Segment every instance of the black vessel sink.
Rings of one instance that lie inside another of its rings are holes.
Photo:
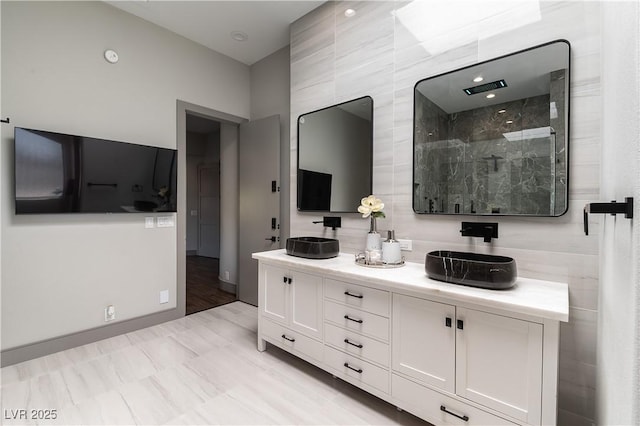
[[[339,254],[339,241],[335,239],[315,237],[293,237],[286,240],[286,253],[293,256],[301,257],[311,259],[325,259],[335,257]]]
[[[432,251],[426,255],[425,264],[426,273],[430,278],[455,284],[491,289],[508,289],[515,284],[517,277],[517,270],[515,260],[509,257],[464,252],[448,251]]]

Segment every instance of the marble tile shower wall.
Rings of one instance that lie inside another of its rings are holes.
[[[501,135],[515,130],[547,127],[551,126],[549,114],[550,95],[543,95],[461,112],[448,114],[420,93],[416,91],[414,114],[418,129],[414,137],[414,210],[423,213],[480,213],[556,215],[565,210],[564,197],[557,196],[556,192],[566,193],[566,176],[555,171],[564,169],[564,145],[553,150],[555,136],[529,138],[516,141],[509,140]],[[507,124],[494,111],[499,108],[516,112],[511,123]],[[552,180],[556,191],[550,191]]]
[[[354,253],[362,250],[369,223],[357,214],[342,214],[342,227],[335,231],[311,223],[322,215],[298,212],[296,208],[296,119],[300,114],[366,95],[374,98],[374,140],[373,183],[374,193],[384,200],[387,218],[379,221],[379,229],[395,229],[397,237],[413,240],[413,251],[404,253],[409,261],[423,262],[426,251],[437,249],[452,249],[509,255],[517,260],[520,276],[568,282],[570,287],[570,322],[561,326],[559,402],[559,425],[591,425],[594,419],[598,274],[598,250],[597,223],[592,223],[593,234],[586,238],[582,232],[582,208],[586,202],[599,199],[601,128],[600,45],[600,6],[598,2],[540,2],[540,19],[520,27],[514,25],[516,16],[491,16],[462,28],[446,30],[438,14],[447,8],[463,8],[470,3],[433,0],[433,14],[424,11],[423,26],[440,26],[437,37],[449,46],[440,53],[431,54],[400,21],[396,12],[412,2],[407,1],[369,2],[328,2],[294,23],[291,28],[291,235],[333,236],[340,239],[342,251]],[[572,46],[569,208],[568,213],[558,218],[532,218],[498,217],[500,237],[489,245],[477,239],[459,237],[460,221],[474,218],[415,214],[412,209],[413,89],[416,81],[550,41],[565,38]],[[358,12],[353,18],[346,18],[343,11],[351,7]],[[491,26],[491,36],[486,37],[485,26]],[[459,45],[461,39],[472,40]]]

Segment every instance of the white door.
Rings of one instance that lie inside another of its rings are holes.
[[[238,263],[239,269],[238,296],[241,301],[254,305],[258,304],[258,262],[250,257],[252,253],[279,248],[279,228],[280,218],[279,197],[280,121],[278,115],[242,124],[239,127],[239,242]]]
[[[288,324],[288,312],[289,286],[291,285],[289,282],[290,275],[286,269],[263,264],[260,268],[262,293],[260,296],[260,310],[264,316],[284,324]]]
[[[540,324],[458,307],[457,316],[456,393],[463,397],[507,414],[529,424],[539,424],[541,417],[542,355],[542,336],[543,328]]]
[[[393,305],[392,364],[395,371],[405,374],[422,382],[453,393],[455,384],[455,306],[430,301],[418,298],[393,294]]]
[[[198,167],[198,174],[199,204],[199,225],[198,248],[198,255],[207,257],[216,258],[220,258],[220,173],[219,164]]]
[[[322,335],[323,314],[322,313],[322,277],[299,272],[292,272],[291,275],[292,280],[290,288],[291,311],[291,327],[296,330],[309,336],[321,339]]]

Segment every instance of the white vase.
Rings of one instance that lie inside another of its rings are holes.
[[[376,217],[370,216],[370,230],[368,234],[367,234],[365,250],[369,251],[376,250],[382,250],[382,240],[380,235],[377,231]]]
[[[382,243],[380,234],[376,232],[370,232],[367,234],[366,243],[366,250],[368,251],[377,250],[381,250],[382,246],[381,243]]]
[[[401,263],[402,259],[401,250],[399,242],[395,238],[394,231],[390,230],[388,233],[388,239],[382,243],[382,259],[383,263],[390,264],[397,264]]]

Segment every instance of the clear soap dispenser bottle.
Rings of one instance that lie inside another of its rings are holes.
[[[400,244],[395,238],[395,234],[394,230],[388,230],[388,239],[382,243],[382,257],[383,263],[390,264],[399,264],[402,260]]]

